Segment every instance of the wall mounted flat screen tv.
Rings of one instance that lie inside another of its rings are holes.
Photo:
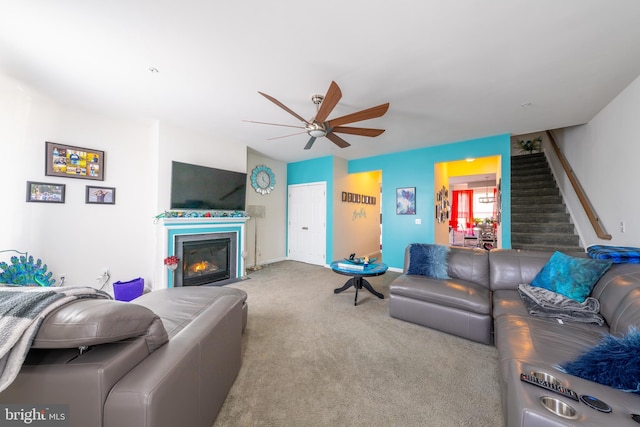
[[[172,161],[171,188],[171,209],[216,210],[245,210],[245,203],[247,174],[243,173]]]

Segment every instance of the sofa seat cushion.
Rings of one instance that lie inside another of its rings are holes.
[[[157,290],[143,295],[135,300],[135,303],[148,308],[161,318],[170,338],[175,336],[204,311],[220,299],[235,298],[245,303],[247,295],[244,291],[229,287],[207,286],[191,286]]]
[[[485,315],[489,315],[491,311],[491,298],[490,291],[485,287],[476,283],[458,279],[439,280],[423,276],[409,275],[404,274],[395,279],[390,286],[390,294],[458,309],[466,311]]]
[[[529,316],[517,291],[504,290],[494,292],[494,328],[496,347],[498,348],[502,374],[506,375],[504,369],[503,362],[514,359],[527,361],[546,367],[552,367],[573,359],[597,343],[608,331],[608,327],[593,324],[573,323],[560,323],[556,320]]]

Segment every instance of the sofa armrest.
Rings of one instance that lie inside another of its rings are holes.
[[[211,427],[241,366],[241,341],[243,317],[243,301],[236,296],[226,295],[217,298],[177,333],[171,337],[169,342],[150,355],[114,386],[106,401],[104,411],[104,427],[170,427],[181,425]]]

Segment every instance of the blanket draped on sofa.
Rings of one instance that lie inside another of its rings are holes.
[[[16,377],[19,372],[39,328],[46,315],[58,308],[72,301],[83,298],[93,298],[112,299],[110,295],[105,292],[89,287],[34,287],[12,286],[0,286],[0,392],[7,388]]]
[[[518,291],[522,300],[530,315],[542,317],[559,319],[565,321],[603,325],[604,320],[599,313],[600,304],[598,300],[588,296],[585,301],[581,303],[546,289],[525,284],[518,285]]]

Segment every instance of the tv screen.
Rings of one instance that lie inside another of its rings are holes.
[[[236,172],[172,161],[171,188],[171,209],[236,210],[245,210],[246,181],[247,177],[246,173]]]

